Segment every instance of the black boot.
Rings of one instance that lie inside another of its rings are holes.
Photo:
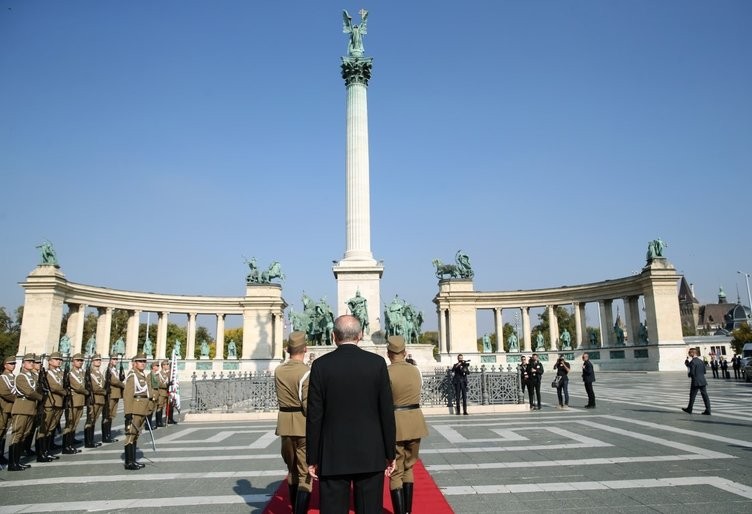
[[[111,433],[111,425],[112,421],[108,419],[107,421],[102,421],[102,443],[113,443],[118,441],[118,439],[113,439]]]
[[[11,444],[8,449],[8,471],[22,471],[27,468],[22,467],[16,462],[16,458],[17,444]]]
[[[80,452],[73,445],[73,432],[63,433],[63,447],[62,454],[75,454]]]
[[[390,490],[391,497],[393,509],[393,514],[405,514],[405,509],[403,489],[401,487],[400,489]]]
[[[157,428],[154,423],[153,418],[153,413],[150,413],[147,417],[148,425],[153,430]]]
[[[38,437],[35,442],[36,460],[38,462],[49,462],[55,459],[49,457],[49,459],[45,453],[45,444],[44,446],[45,438],[43,437]]]
[[[48,451],[56,451],[62,449],[62,447],[56,444],[55,443],[55,431],[53,431],[48,437]]]
[[[85,439],[85,448],[96,448],[102,445],[99,443],[94,443],[94,425],[87,427],[86,426],[84,431]]]
[[[24,439],[23,444],[23,454],[26,456],[31,457],[36,455],[36,452],[31,449],[32,442],[34,438],[34,430],[32,429],[28,436]]]
[[[132,444],[128,444],[124,446],[125,459],[125,463],[124,468],[127,470],[137,470],[142,469],[136,465],[135,460],[135,445]]]
[[[407,482],[403,482],[404,505],[405,509],[405,514],[410,514],[412,511],[413,492],[414,488],[414,483]]]
[[[5,445],[6,439],[4,439],[6,438],[0,439],[0,465],[8,465],[9,461],[4,457],[5,449]]]
[[[293,514],[307,514],[309,506],[311,493],[307,491],[297,490],[296,498],[293,509]]]
[[[32,467],[28,464],[24,464],[20,462],[20,458],[24,455],[25,450],[24,449],[24,444],[26,444],[22,442],[16,444],[15,453],[14,451],[14,456],[15,466],[25,469]]]
[[[298,485],[296,484],[288,484],[289,497],[290,503],[293,512],[293,514],[295,509],[296,495],[298,491]]]
[[[156,413],[156,426],[161,428],[166,426],[163,420],[163,413],[161,410]]]
[[[174,408],[170,409],[168,417],[168,424],[177,424],[179,423],[174,420]]]
[[[54,437],[53,435],[49,435],[44,438],[44,455],[50,459],[50,461],[59,459],[59,456],[55,455],[52,454],[50,449],[51,447],[51,442]]]
[[[134,465],[139,469],[144,468],[145,464],[140,463],[136,461],[136,453],[137,447],[135,443],[133,443],[131,453],[132,451],[132,460]]]

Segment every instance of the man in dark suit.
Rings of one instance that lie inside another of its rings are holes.
[[[583,364],[582,376],[587,395],[588,395],[588,403],[584,408],[595,408],[596,406],[595,397],[593,389],[593,384],[595,381],[595,375],[593,366],[589,359],[589,355],[585,352],[582,356]]]
[[[698,390],[700,391],[705,407],[705,411],[701,414],[706,415],[711,415],[711,410],[709,398],[706,390],[707,382],[705,376],[705,367],[703,362],[697,355],[697,351],[693,348],[689,350],[688,359],[684,362],[688,369],[688,375],[691,379],[689,402],[688,407],[681,409],[685,412],[691,414],[693,406]]]
[[[353,487],[355,512],[359,514],[381,514],[383,509],[383,492],[384,470],[390,475],[395,465],[396,429],[389,375],[384,358],[361,349],[356,345],[362,337],[362,328],[357,318],[348,315],[337,318],[334,325],[334,341],[338,349],[313,361],[309,380],[308,407],[306,428],[307,458],[310,476],[320,479],[320,510],[322,514],[348,513],[351,483]]]

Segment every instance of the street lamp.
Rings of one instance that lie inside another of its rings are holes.
[[[740,271],[737,271],[738,274],[742,274],[745,278],[748,296],[748,300],[749,304],[748,307],[750,308],[750,312],[752,315],[752,294],[750,294],[750,287],[749,282],[750,274],[748,273],[744,273]],[[749,321],[750,315],[747,315],[748,325],[749,326],[750,325]]]

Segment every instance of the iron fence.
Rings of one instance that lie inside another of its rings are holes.
[[[192,396],[190,404],[191,412],[197,413],[210,412],[272,412],[278,409],[273,372],[232,372],[198,376],[194,373],[192,377]],[[486,369],[482,366],[470,369],[467,393],[468,405],[513,404],[524,403],[519,372]],[[433,372],[422,372],[421,407],[451,407],[455,402],[455,393],[450,369],[438,368]]]

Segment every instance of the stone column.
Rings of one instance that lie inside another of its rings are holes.
[[[86,304],[77,304],[75,313],[72,340],[72,345],[73,353],[82,352],[83,344],[83,336]]]
[[[639,302],[639,296],[631,296],[625,299],[625,316],[629,333],[629,340],[632,345],[639,345],[639,327],[640,323]]]
[[[167,338],[167,327],[169,320],[169,312],[164,311],[158,313],[158,317],[157,336],[155,357],[158,359],[164,359],[166,354]]]
[[[286,304],[281,298],[281,284],[271,283],[273,284],[252,284],[246,286],[246,295],[242,302],[243,310],[243,341],[241,359],[275,359],[278,355],[281,359],[282,331],[275,327],[275,322],[282,319]]]
[[[189,359],[193,359],[195,355],[196,331],[196,319],[197,313],[192,312],[187,314],[188,318],[187,334],[186,349],[185,358]],[[220,348],[217,352],[221,358],[222,353]]]
[[[575,316],[577,328],[577,341],[576,348],[582,348],[587,346],[589,342],[587,327],[586,311],[584,303],[577,303],[575,309]]]
[[[138,340],[141,311],[137,310],[130,310],[127,324],[126,339],[126,358],[131,358],[138,353]]]
[[[111,349],[111,331],[112,313],[113,309],[109,307],[106,308],[102,307],[97,308],[98,313],[96,339],[99,350],[102,355],[110,355]]]
[[[446,309],[438,309],[439,325],[439,351],[440,355],[448,354],[447,341],[447,337],[448,329],[447,325],[448,313]]]
[[[284,340],[284,325],[283,327],[284,319],[282,313],[274,313],[274,321],[273,328],[274,326],[273,343],[273,358],[280,361],[284,360],[283,348]]]
[[[61,333],[61,326],[67,282],[64,275],[56,265],[38,265],[27,277],[26,282],[21,284],[25,291],[24,305],[18,353],[25,351],[42,354],[58,350]],[[65,330],[70,338],[73,331]]]
[[[217,313],[216,330],[216,347],[221,350],[222,356],[224,357],[224,345],[225,338],[224,334],[225,326],[225,314]]]
[[[495,327],[497,343],[497,352],[501,353],[505,353],[504,347],[503,330],[503,320],[502,309],[497,307],[498,308],[494,308],[495,320]]]
[[[611,346],[615,344],[614,332],[613,331],[614,322],[613,317],[612,300],[603,300],[599,302],[599,306],[601,318],[601,324],[600,328],[601,332],[601,346]]]
[[[551,346],[550,347],[550,351],[558,351],[558,340],[559,336],[558,323],[555,310],[556,305],[548,305],[547,309],[549,321],[549,334]]]
[[[522,333],[523,341],[521,341],[521,347],[524,352],[532,352],[531,329],[530,320],[529,307],[521,307],[522,315]]]

